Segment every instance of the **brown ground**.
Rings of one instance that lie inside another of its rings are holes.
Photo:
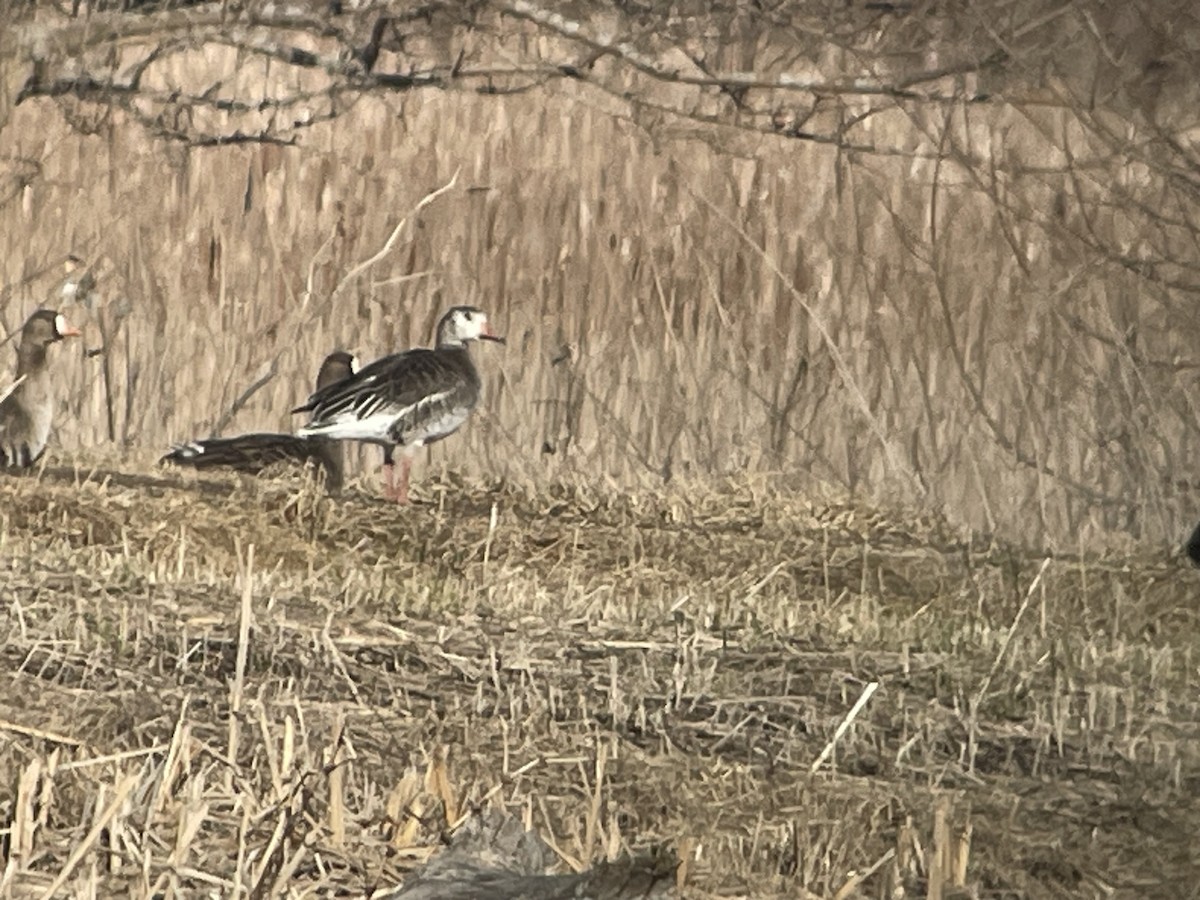
[[[356,896],[400,882],[480,800],[518,812],[559,849],[565,868],[656,846],[682,853],[687,896],[925,896],[931,874],[984,897],[1195,897],[1200,869],[1200,784],[1197,574],[1177,559],[1064,559],[968,540],[936,522],[789,497],[756,483],[695,495],[623,495],[571,486],[536,494],[511,486],[419,481],[417,507],[396,510],[360,488],[332,501],[293,481],[196,480],[175,474],[48,469],[38,477],[0,479],[0,605],[4,626],[0,751],[5,897],[50,889],[73,895],[261,896],[289,880],[293,895]],[[881,684],[816,775],[810,770],[869,682]],[[239,659],[239,626],[251,629]]]

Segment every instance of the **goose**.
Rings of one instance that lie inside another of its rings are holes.
[[[321,439],[301,437],[291,434],[251,433],[227,438],[210,438],[177,444],[160,460],[160,464],[170,464],[202,470],[224,468],[255,475],[276,464],[291,463],[319,465],[324,472],[326,489],[332,493],[340,492],[343,481],[343,465],[341,448],[334,443]],[[357,371],[357,360],[348,352],[336,351],[325,358],[318,373],[316,388],[320,390],[350,377]]]
[[[18,362],[15,382],[0,401],[0,468],[31,467],[44,453],[52,425],[55,399],[53,379],[48,364],[48,347],[64,338],[81,336],[81,332],[69,325],[63,315],[53,310],[41,309],[31,315],[22,328],[17,350]]]
[[[450,436],[465,423],[480,399],[481,381],[468,350],[468,343],[479,339],[504,343],[504,338],[492,332],[486,313],[472,306],[453,306],[442,316],[436,330],[436,347],[411,349],[376,360],[345,381],[315,392],[304,405],[297,407],[292,413],[310,412],[310,421],[296,431],[299,436],[359,441],[383,447],[386,478],[385,497],[399,504],[408,504],[408,484],[413,456],[420,448]],[[399,485],[395,485],[395,448],[402,448]]]
[[[1200,567],[1200,524],[1198,524],[1192,533],[1185,547],[1185,551],[1190,560],[1196,565]]]

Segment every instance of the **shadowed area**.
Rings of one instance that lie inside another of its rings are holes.
[[[524,830],[517,819],[492,812],[474,818],[455,834],[448,848],[407,881],[402,889],[384,896],[389,900],[471,900],[485,895],[496,900],[631,900],[667,896],[674,883],[675,861],[669,853],[603,863],[585,873],[556,875],[545,873],[557,861],[551,848],[535,834]]]
[[[1200,524],[1198,524],[1190,536],[1185,547],[1185,551],[1188,557],[1198,566],[1200,566]]]

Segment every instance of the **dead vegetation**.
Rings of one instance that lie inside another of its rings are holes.
[[[385,896],[500,809],[541,835],[566,886],[583,870],[662,875],[672,864],[685,897],[1197,897],[1200,820],[1195,579],[1173,552],[1196,519],[1196,197],[1194,13],[1187,7],[1013,1],[945,16],[927,4],[711,4],[708,20],[626,3],[563,26],[587,4],[504,2],[429,6],[374,35],[373,13],[411,11],[408,3],[4,4],[19,25],[0,33],[0,328],[8,335],[36,305],[63,305],[86,317],[86,347],[59,357],[63,403],[46,468],[0,482],[0,772],[0,896]],[[334,500],[293,481],[192,477],[150,467],[172,441],[243,430],[290,431],[316,362],[336,347],[367,357],[426,342],[451,301],[483,306],[511,338],[483,364],[487,403],[463,434],[430,452],[411,511],[376,503],[362,484]]]
[[[750,481],[721,490],[615,494],[581,485],[531,491],[506,483],[425,482],[416,508],[401,511],[354,490],[336,501],[282,482],[189,484],[171,472],[45,470],[40,476],[0,482],[0,563],[6,591],[0,736],[7,895],[361,895],[398,885],[479,808],[505,808],[538,830],[566,872],[629,854],[678,854],[685,896],[1047,896],[1187,896],[1200,863],[1192,836],[1199,827],[1194,598],[1175,559],[1047,558],[1006,545],[974,543],[942,523],[786,498]]]
[[[704,19],[675,4],[613,4],[582,20],[580,4],[507,2],[444,6],[390,3],[278,3],[157,5],[84,4],[74,18],[50,4],[21,5],[1,63],[14,105],[0,107],[0,325],[10,330],[56,293],[67,253],[79,256],[94,289],[74,296],[89,306],[88,355],[63,361],[69,404],[58,435],[64,448],[112,446],[133,453],[222,430],[290,430],[289,410],[318,359],[339,346],[368,358],[428,340],[439,312],[459,300],[485,307],[517,340],[485,367],[492,420],[436,452],[461,472],[550,482],[588,471],[648,489],[676,478],[754,472],[835,484],[866,499],[905,499],[983,531],[1034,537],[1057,548],[1180,542],[1200,507],[1188,467],[1197,454],[1196,265],[1194,12],[1184,3],[1143,8],[1009,0],[985,15],[922,4],[711,4]],[[371,72],[407,77],[404,87],[380,86],[353,67],[380,16],[388,19]],[[266,130],[297,146],[255,142],[197,148],[187,137]],[[417,213],[418,201],[453,181],[453,187]]]

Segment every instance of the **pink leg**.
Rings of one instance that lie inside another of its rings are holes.
[[[408,495],[409,478],[412,460],[409,456],[403,455],[400,464],[400,483],[394,495],[395,502],[402,505],[408,504],[409,500]]]
[[[394,476],[394,463],[389,460],[384,463],[385,482],[384,491],[384,498],[392,501],[395,497]]]

